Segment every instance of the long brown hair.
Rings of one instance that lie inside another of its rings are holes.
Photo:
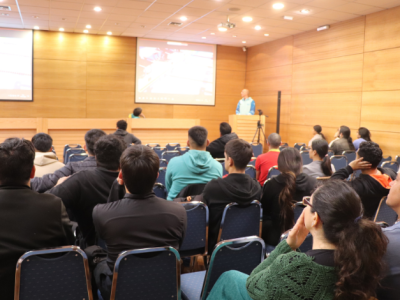
[[[361,300],[365,300],[376,296],[376,289],[378,286],[384,266],[383,259],[388,242],[380,227],[373,222],[367,219],[361,218],[363,210],[359,196],[349,185],[342,181],[333,180],[326,183],[315,191],[313,195],[312,212],[317,212],[323,224],[325,238],[336,247],[334,259],[338,279],[336,283],[335,294],[335,299],[340,300],[344,299]]]

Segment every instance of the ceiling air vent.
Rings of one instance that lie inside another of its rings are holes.
[[[0,10],[3,11],[11,11],[11,7],[9,6],[0,6]]]
[[[167,25],[172,26],[180,26],[183,24],[179,22],[171,22]]]

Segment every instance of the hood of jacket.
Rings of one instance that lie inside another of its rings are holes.
[[[123,137],[127,135],[128,133],[127,131],[120,129],[119,129],[113,134],[116,135],[121,136]]]
[[[225,144],[231,140],[236,139],[238,139],[238,137],[236,133],[228,133],[230,134],[226,134],[220,137],[221,141]]]
[[[228,195],[232,202],[236,202],[240,204],[245,202],[246,204],[250,201],[255,200],[260,200],[261,194],[261,187],[257,181],[252,179],[249,175],[245,174],[229,174],[227,177],[221,180],[218,180],[218,183],[222,190],[223,190],[224,194]]]
[[[37,166],[44,166],[56,163],[58,162],[57,158],[55,153],[51,152],[41,153],[43,152],[37,152],[35,153],[35,157],[34,164]]]
[[[187,167],[192,173],[200,175],[208,171],[211,167],[211,165],[214,159],[212,157],[208,151],[192,150],[190,150],[182,156],[183,161]]]

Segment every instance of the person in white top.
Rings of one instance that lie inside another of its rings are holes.
[[[249,96],[249,90],[245,89],[243,89],[241,93],[242,98],[239,102],[236,109],[236,114],[239,115],[254,115],[255,111],[255,101],[250,97]]]
[[[313,128],[313,138],[309,141],[308,146],[308,148],[311,148],[311,145],[314,140],[318,139],[322,139],[327,140],[322,132],[322,127],[319,125],[315,125]]]
[[[35,148],[35,158],[34,163],[36,171],[35,173],[35,177],[41,177],[47,174],[53,173],[65,165],[57,160],[56,154],[52,152],[52,144],[53,140],[48,134],[44,133],[38,133],[32,138],[32,142]]]

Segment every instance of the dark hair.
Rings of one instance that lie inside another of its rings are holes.
[[[339,131],[339,135],[341,133],[343,136],[343,138],[347,139],[349,146],[350,150],[355,150],[355,148],[352,141],[350,128],[346,126],[341,126]]]
[[[332,173],[331,162],[330,157],[326,154],[328,154],[329,146],[326,140],[321,139],[317,139],[312,141],[311,149],[316,151],[318,155],[322,160],[321,168],[323,173],[327,176],[331,176],[333,172]]]
[[[320,135],[321,135],[324,140],[326,140],[326,139],[323,133],[322,132],[322,127],[320,125],[316,125],[312,128]]]
[[[149,147],[142,145],[135,145],[130,147],[124,151],[121,157],[120,162],[123,179],[126,187],[131,194],[145,194],[151,192],[156,181],[159,169],[159,158],[155,152]]]
[[[363,214],[362,204],[358,195],[346,182],[339,180],[326,181],[327,182],[313,193],[313,199],[311,212],[317,212],[323,224],[325,238],[337,247],[334,253],[334,261],[338,279],[336,283],[335,295],[335,299],[340,299],[365,300],[376,296],[376,289],[379,283],[383,269],[384,264],[382,259],[386,251],[388,240],[378,225],[371,221],[364,218],[358,219]]]
[[[370,131],[366,128],[364,127],[360,127],[358,130],[358,132],[361,138],[362,138],[366,141],[371,141],[371,135]]]
[[[50,135],[49,135],[45,133],[37,133],[37,134],[33,136],[32,141],[33,144],[35,149],[40,152],[47,152],[51,151],[53,140]]]
[[[225,146],[225,152],[227,156],[228,157],[232,158],[235,167],[239,170],[245,170],[253,155],[253,151],[251,145],[247,142],[242,139],[233,139],[228,142]]]
[[[268,137],[268,143],[274,148],[278,148],[281,144],[281,138],[279,134],[275,133],[271,133]]]
[[[201,126],[193,126],[193,127],[189,129],[188,133],[189,137],[193,140],[196,145],[200,147],[205,145],[207,141],[208,132],[207,129]]]
[[[363,160],[368,162],[371,164],[371,168],[373,169],[377,168],[383,157],[383,153],[378,144],[373,142],[362,142],[359,147],[358,153],[359,157],[363,157]]]
[[[294,214],[292,206],[294,201],[294,197],[296,189],[296,178],[302,171],[302,159],[300,153],[297,149],[291,147],[287,147],[281,151],[278,157],[278,168],[281,173],[282,178],[283,177],[285,186],[280,193],[279,198],[280,209],[282,221],[282,232],[283,232],[293,227],[294,223]]]
[[[139,117],[142,112],[142,108],[138,107],[133,110],[133,115]]]
[[[105,136],[106,134],[103,130],[97,129],[92,129],[88,131],[87,131],[84,138],[87,150],[90,155],[94,155],[94,146],[97,141],[100,137]]]
[[[230,134],[232,132],[232,128],[231,127],[228,123],[224,122],[220,123],[220,131],[221,135]]]
[[[117,125],[117,128],[122,130],[126,131],[127,127],[127,122],[124,120],[119,120],[116,125]]]
[[[28,140],[17,138],[9,138],[0,144],[0,185],[25,185],[29,181],[32,170],[34,164],[35,154],[35,149],[32,143]]]
[[[96,155],[97,166],[102,167],[108,170],[118,170],[120,165],[120,158],[123,152],[127,147],[123,139],[113,134],[109,134],[98,139],[95,145],[94,149],[95,157]]]

